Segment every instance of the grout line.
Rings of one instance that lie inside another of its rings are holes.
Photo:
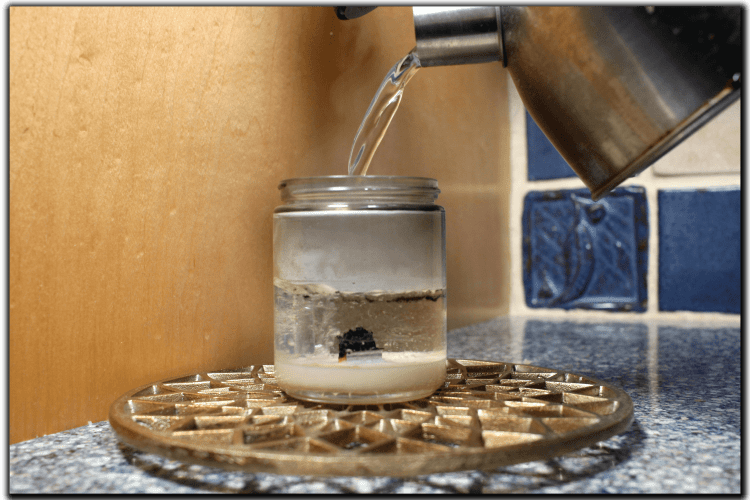
[[[510,143],[510,201],[509,220],[510,263],[510,310],[511,314],[522,314],[526,312],[523,283],[522,240],[523,229],[522,224],[523,198],[528,190],[526,178],[527,153],[526,140],[525,108],[508,72],[507,76],[508,84]]]
[[[701,176],[688,175],[684,176],[660,176],[656,175],[652,168],[648,168],[642,175],[647,172],[651,173],[650,185],[657,189],[678,189],[697,188],[735,186],[739,186],[741,182],[741,174],[708,174]]]
[[[659,245],[659,215],[657,190],[651,187],[649,182],[653,176],[653,172],[649,170],[640,174],[647,177],[646,181],[646,196],[648,208],[649,234],[648,253],[647,288],[647,312],[655,312],[659,311]]]
[[[686,311],[660,311],[656,313],[642,312],[644,313],[581,310],[545,309],[546,308],[535,309],[527,308],[527,312],[523,314],[513,314],[512,316],[520,318],[527,317],[544,320],[568,321],[579,323],[604,322],[621,323],[641,323],[645,320],[652,322],[673,325],[677,323],[688,323],[692,326],[717,327],[741,327],[741,315],[722,313],[713,313]]]

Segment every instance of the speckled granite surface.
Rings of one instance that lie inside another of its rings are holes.
[[[183,464],[121,445],[105,421],[9,446],[9,493],[419,493],[741,493],[741,446],[740,393],[741,383],[740,328],[692,328],[662,323],[586,323],[500,318],[449,333],[449,357],[527,363],[592,376],[623,388],[633,398],[636,419],[628,431],[596,445],[555,459],[503,467],[489,473],[477,471],[427,475],[408,479],[347,477],[325,478],[225,472],[220,469]]]

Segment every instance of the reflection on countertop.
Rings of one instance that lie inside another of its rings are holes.
[[[106,421],[10,445],[9,493],[319,493],[741,493],[741,434],[740,411],[741,376],[740,327],[654,321],[632,322],[568,321],[505,317],[448,332],[448,357],[460,359],[480,359],[531,364],[594,377],[624,389],[633,399],[636,417],[629,431],[595,445],[554,459],[502,467],[491,472],[475,471],[426,475],[407,479],[348,477],[321,478],[235,472],[182,463],[141,452],[120,444]]]

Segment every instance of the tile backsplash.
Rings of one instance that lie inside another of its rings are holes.
[[[530,181],[562,178],[571,177],[576,177],[575,173],[547,138],[531,117],[527,111],[526,114],[527,155],[528,161],[527,176]]]
[[[612,318],[656,317],[674,315],[701,315],[738,321],[741,308],[741,169],[740,102],[735,103],[650,168],[628,180],[606,197],[596,202],[592,201],[588,190],[546,138],[525,109],[512,83],[509,87],[509,104],[511,124],[511,315],[584,315],[606,310]]]
[[[659,215],[659,309],[663,311],[691,310],[708,312],[741,313],[741,200],[739,187],[730,188],[667,190],[658,191]]]
[[[526,194],[523,215],[523,276],[526,304],[533,308],[592,309],[618,311],[643,311],[647,308],[648,219],[645,189],[632,186],[625,188],[617,188],[608,196],[596,202],[592,201],[588,189],[548,191],[531,191]]]

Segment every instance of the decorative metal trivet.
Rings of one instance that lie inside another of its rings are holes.
[[[408,402],[377,405],[334,405],[308,402],[289,397],[275,383],[273,365],[209,372],[163,381],[131,391],[113,403],[108,419],[121,441],[138,449],[174,459],[233,470],[298,475],[351,476],[411,476],[430,473],[476,469],[490,470],[508,464],[545,459],[588,446],[626,430],[633,420],[633,404],[626,392],[592,378],[543,367],[488,361],[448,359],[445,385],[429,397]]]

